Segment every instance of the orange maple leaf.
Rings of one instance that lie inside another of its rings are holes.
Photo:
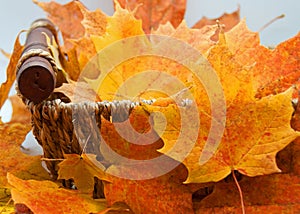
[[[143,20],[143,29],[146,33],[150,33],[154,29],[158,28],[162,24],[169,22],[176,28],[180,24],[184,17],[186,6],[186,0],[167,1],[161,0],[117,0],[118,3],[124,8],[128,10],[134,10],[134,14],[137,19]],[[115,5],[116,7],[116,0]]]
[[[230,31],[225,33],[227,43],[230,50],[234,56],[240,63],[246,66],[253,67],[253,73],[255,77],[254,84],[254,88],[256,91],[256,97],[260,98],[268,95],[282,92],[294,85],[299,86],[299,65],[298,61],[299,57],[300,36],[299,34],[281,43],[273,49],[268,48],[260,45],[259,34],[255,32],[251,32],[247,27],[244,19]]]
[[[0,149],[1,147],[0,162],[1,167],[0,174],[0,187],[7,187],[6,173],[10,172],[22,178],[27,179],[31,178],[34,179],[50,179],[49,175],[43,167],[41,163],[41,156],[29,156],[21,152],[20,147],[26,135],[30,129],[30,125],[28,124],[23,125],[19,123],[14,123],[10,124],[0,124]]]
[[[93,213],[98,212],[106,208],[106,203],[103,201],[98,201],[94,200],[89,197],[74,190],[67,190],[59,187],[56,183],[49,181],[23,180],[9,173],[7,176],[9,183],[12,187],[11,191],[12,197],[15,203],[25,204],[32,212],[37,213],[49,214],[58,213]]]
[[[48,15],[49,19],[54,22],[53,23],[59,27],[62,33],[64,41],[67,42],[68,39],[77,39],[83,36],[85,32],[84,28],[81,22],[83,19],[83,15],[81,10],[79,6],[81,3],[77,1],[73,1],[68,3],[64,5],[59,4],[54,1],[48,2],[39,2],[38,0],[34,0],[34,3],[41,7],[44,11],[48,13]]]
[[[112,177],[112,183],[105,183],[105,195],[107,199],[108,205],[110,205],[116,202],[126,202],[134,213],[193,213],[192,200],[191,193],[188,187],[181,183],[186,177],[186,169],[181,165],[180,165],[172,171],[162,176],[156,178],[144,180],[130,180],[119,177]],[[127,166],[118,165],[114,165],[107,169],[108,173],[114,174],[114,171],[121,171],[125,174],[129,173],[132,175],[138,172],[141,168],[137,167],[128,168]],[[169,159],[170,162],[166,161],[166,165],[170,164],[173,160]]]
[[[1,84],[0,89],[0,95],[1,93],[0,100],[0,110],[1,108],[8,97],[9,92],[16,78],[16,73],[15,73],[18,61],[21,56],[24,46],[21,45],[19,40],[19,36],[17,36],[17,38],[15,42],[13,52],[10,58],[9,64],[6,71],[6,76],[7,78],[5,82]]]

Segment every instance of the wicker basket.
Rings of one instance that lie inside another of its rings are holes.
[[[60,159],[64,158],[64,154],[82,154],[84,147],[84,152],[95,154],[98,161],[104,163],[103,158],[100,152],[100,148],[101,138],[100,134],[101,122],[101,117],[114,122],[121,122],[127,119],[129,114],[134,107],[141,104],[138,102],[131,102],[126,100],[122,101],[106,102],[91,102],[71,103],[69,99],[61,93],[53,93],[50,98],[38,104],[37,104],[25,99],[25,103],[29,109],[32,115],[32,122],[33,132],[38,142],[42,147],[44,151],[44,157],[48,159]],[[58,165],[60,161],[46,161],[47,167],[50,171],[55,180],[58,175]],[[104,198],[102,182],[95,178],[94,198]],[[63,181],[64,186],[71,188],[73,185],[71,180],[69,181]],[[146,103],[150,104],[154,101],[143,101]],[[87,124],[83,126],[79,124]]]

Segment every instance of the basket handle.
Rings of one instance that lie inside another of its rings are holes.
[[[33,22],[27,34],[24,50],[18,63],[17,68],[17,88],[19,93],[25,98],[35,103],[39,103],[48,98],[52,93],[56,85],[57,69],[55,65],[55,61],[52,56],[48,47],[45,34],[50,38],[57,38],[57,33],[55,27],[53,23],[47,19],[39,19]]]

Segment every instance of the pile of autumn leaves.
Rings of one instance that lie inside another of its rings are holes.
[[[199,164],[199,160],[205,148],[211,125],[211,109],[210,102],[201,83],[195,79],[187,68],[165,59],[158,59],[151,67],[147,67],[148,58],[133,59],[128,63],[122,64],[105,79],[100,88],[98,79],[90,80],[91,85],[102,100],[110,100],[111,96],[126,79],[145,69],[156,69],[174,76],[184,82],[194,96],[201,120],[201,126],[196,143],[190,153],[179,166],[162,176],[146,180],[135,181],[106,175],[88,167],[90,159],[85,156],[73,155],[66,156],[61,165],[60,178],[73,178],[79,190],[64,190],[54,183],[46,180],[50,179],[39,165],[40,157],[29,157],[19,152],[20,139],[30,129],[29,125],[22,125],[17,120],[0,126],[1,166],[5,166],[0,172],[0,188],[10,188],[14,202],[27,205],[34,213],[105,213],[111,211],[129,213],[127,206],[135,213],[193,213],[229,211],[239,213],[240,201],[239,196],[234,183],[224,179],[235,170],[246,176],[240,181],[244,197],[246,210],[250,212],[267,212],[271,210],[291,212],[300,211],[300,190],[298,186],[300,168],[297,164],[298,144],[292,143],[300,134],[291,127],[291,118],[294,129],[299,127],[297,110],[295,115],[291,100],[295,94],[299,77],[299,62],[300,34],[279,45],[273,51],[260,45],[258,34],[248,30],[244,19],[239,21],[238,12],[220,17],[218,25],[210,24],[208,20],[202,20],[190,29],[183,20],[185,9],[185,1],[177,1],[174,6],[166,1],[120,1],[115,2],[116,10],[113,16],[109,17],[98,10],[92,12],[86,9],[78,0],[62,5],[52,2],[47,3],[35,2],[48,13],[49,17],[59,28],[63,36],[64,46],[60,50],[69,56],[61,59],[61,67],[71,80],[77,80],[84,68],[94,55],[109,45],[121,39],[149,34],[168,36],[182,41],[199,51],[208,61],[216,72],[222,86],[226,104],[226,119],[223,136],[215,151],[213,146],[204,151],[214,155],[203,164]],[[166,154],[170,159],[181,161],[175,153],[167,153],[173,147],[179,134],[180,125],[179,113],[171,99],[157,97],[152,92],[151,96],[161,101],[151,106],[136,107],[131,114],[129,119],[137,131],[148,130],[147,117],[148,113],[163,112],[169,123],[166,130],[160,137],[164,146],[157,152],[157,144],[144,150],[135,145],[131,145],[119,136],[110,122],[102,119],[101,134],[110,147],[119,153],[133,159],[149,159]],[[8,69],[8,81],[1,86],[1,106],[15,78],[14,69],[23,48],[17,39]],[[104,180],[105,202],[92,199],[91,194],[94,175]],[[198,203],[192,202],[192,194],[198,189],[198,194],[210,188],[214,191]],[[124,170],[123,166],[113,166],[105,170],[108,174],[112,170]],[[79,174],[83,167],[87,169],[86,176]],[[277,153],[285,148],[289,148],[278,158]],[[112,88],[111,76],[116,84]],[[154,119],[154,129],[159,121]],[[286,172],[281,174],[271,174],[282,171]],[[120,69],[125,72],[118,76]],[[113,205],[120,201],[123,205]],[[81,184],[88,180],[89,185]],[[72,168],[73,172],[66,170]]]

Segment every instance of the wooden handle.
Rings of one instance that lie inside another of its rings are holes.
[[[31,27],[28,31],[24,50],[18,64],[17,69],[17,86],[19,91],[22,96],[26,98],[35,103],[39,103],[46,99],[50,96],[54,89],[56,84],[56,79],[57,71],[54,60],[51,55],[48,47],[45,34],[50,38],[56,38],[56,32],[55,27],[53,23],[46,19],[38,19],[32,23]]]

